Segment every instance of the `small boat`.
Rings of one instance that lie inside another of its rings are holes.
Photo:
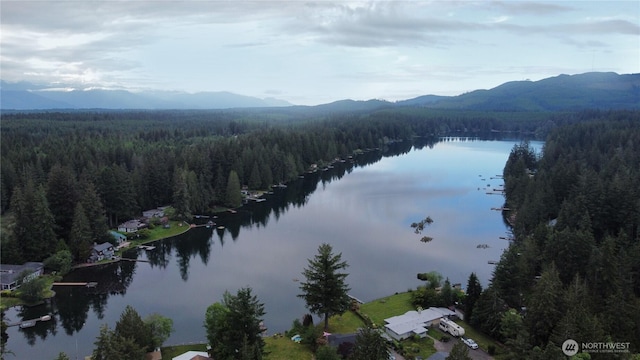
[[[218,226],[217,228],[218,230],[222,230],[226,228],[223,226]]]
[[[41,321],[47,321],[51,320],[51,316],[49,315],[45,315],[41,317],[40,320]]]
[[[36,322],[36,321],[31,320],[33,321],[25,321],[21,323],[20,323],[19,327],[22,328],[27,328],[35,326]]]

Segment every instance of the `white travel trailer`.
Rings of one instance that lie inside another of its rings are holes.
[[[441,318],[440,321],[439,325],[439,329],[452,335],[453,336],[457,337],[462,336],[465,334],[464,328],[463,328],[451,320],[446,318]]]

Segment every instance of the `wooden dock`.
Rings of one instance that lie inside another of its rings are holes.
[[[122,260],[123,260],[135,262],[145,262],[149,263],[150,262],[149,260],[139,259],[126,258],[122,257],[122,258],[119,259]]]
[[[365,303],[361,300],[353,296],[349,295],[348,296],[348,297],[357,302],[360,304],[364,304]]]
[[[56,286],[87,286],[88,284],[88,282],[55,282],[51,285]]]
[[[51,285],[54,286],[78,286],[93,287],[97,286],[97,282],[55,282]]]

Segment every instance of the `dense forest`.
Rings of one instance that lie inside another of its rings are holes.
[[[512,225],[514,238],[496,268],[490,286],[482,292],[473,309],[471,323],[510,346],[512,359],[565,359],[560,347],[566,339],[574,339],[580,344],[590,342],[628,343],[630,353],[639,353],[640,342],[640,186],[640,114],[622,112],[617,113],[593,113],[590,120],[556,128],[548,134],[542,155],[535,153],[526,142],[513,148],[504,170],[506,202],[505,220]],[[591,359],[627,358],[629,353],[591,353]]]

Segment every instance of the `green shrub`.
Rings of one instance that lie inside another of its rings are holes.
[[[44,298],[44,293],[47,283],[45,279],[41,277],[39,277],[32,280],[26,282],[21,285],[19,289],[19,298],[24,301],[28,303],[34,303],[40,301]]]

